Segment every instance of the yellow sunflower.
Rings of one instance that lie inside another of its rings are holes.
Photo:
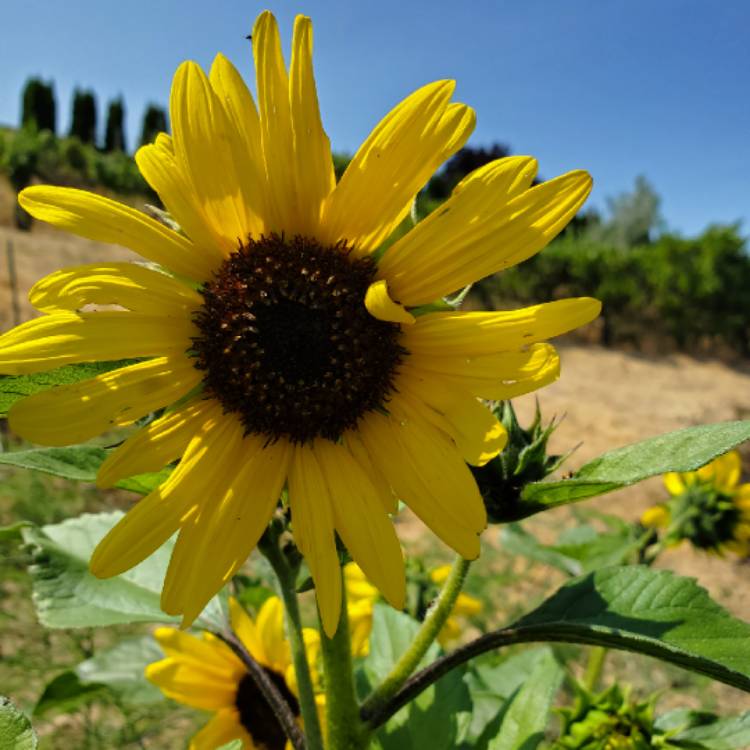
[[[283,750],[287,745],[284,731],[240,659],[223,641],[207,632],[198,637],[171,627],[160,627],[153,634],[167,657],[146,667],[145,676],[168,697],[180,703],[214,713],[213,718],[191,739],[190,750],[212,750],[236,739],[242,740],[244,750]],[[236,634],[255,661],[259,663],[298,717],[299,711],[296,683],[289,645],[284,633],[282,603],[275,595],[264,602],[254,622],[236,601],[230,600],[232,625]],[[308,657],[314,666],[318,654],[319,634],[314,629],[304,628],[303,634],[308,650]],[[323,707],[324,697],[318,695],[319,709]]]
[[[312,26],[305,16],[295,20],[290,67],[286,68],[275,18],[267,11],[258,16],[252,35],[258,104],[229,60],[217,55],[208,77],[195,62],[183,62],[175,75],[169,104],[173,135],[162,134],[135,154],[139,168],[181,230],[176,231],[141,212],[98,195],[67,188],[36,186],[22,192],[19,202],[34,217],[93,240],[127,246],[157,266],[104,262],[62,270],[38,282],[29,297],[43,315],[0,337],[0,373],[33,373],[76,362],[135,358],[141,360],[84,382],[36,394],[14,405],[9,418],[14,432],[47,446],[77,443],[166,407],[164,414],[130,436],[103,464],[97,477],[100,487],[180,460],[167,481],[139,502],[96,548],[90,568],[99,578],[117,575],[137,564],[179,531],[163,590],[162,608],[189,624],[245,560],[265,528],[286,485],[295,541],[311,568],[325,632],[336,631],[342,588],[335,534],[390,603],[401,608],[405,594],[402,554],[389,516],[399,497],[445,542],[466,558],[476,558],[487,513],[467,463],[482,465],[504,448],[505,430],[479,399],[508,399],[550,383],[559,376],[559,356],[544,340],[585,324],[600,312],[593,299],[569,299],[510,312],[431,312],[420,308],[481,278],[521,262],[542,249],[573,217],[592,188],[589,174],[577,170],[533,187],[536,160],[522,156],[495,161],[465,177],[445,204],[382,253],[379,249],[409,212],[413,200],[433,172],[465,143],[476,121],[470,107],[450,101],[455,84],[447,79],[424,86],[399,103],[373,130],[336,184],[329,141],[322,127],[312,67]],[[114,305],[120,308],[92,311],[90,305]]]
[[[750,483],[739,484],[742,471],[741,458],[738,452],[734,450],[715,459],[696,471],[683,473],[671,472],[664,476],[665,487],[672,497],[669,501],[649,508],[642,515],[641,522],[644,526],[665,529],[666,544],[677,544],[686,540],[699,549],[720,553],[726,550],[742,556],[750,555]]]

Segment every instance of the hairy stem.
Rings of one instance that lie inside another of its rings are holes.
[[[368,732],[360,718],[354,683],[351,650],[351,642],[346,602],[346,593],[344,588],[342,599],[342,607],[336,632],[332,638],[327,637],[321,624],[321,643],[326,685],[327,738],[329,750],[363,750],[368,745]]]
[[[451,613],[465,581],[471,562],[457,555],[447,579],[434,606],[430,609],[413,642],[397,662],[381,684],[376,687],[362,705],[361,716],[363,720],[372,722],[372,718],[380,713],[385,705],[393,698],[407,681],[424,657],[430,646],[435,640]]]
[[[272,537],[264,540],[259,547],[276,574],[282,599],[285,607],[287,630],[297,681],[299,703],[304,725],[308,750],[323,750],[324,746],[317,710],[314,690],[308,662],[298,601],[295,586],[295,571],[290,567],[279,548],[277,538]]]

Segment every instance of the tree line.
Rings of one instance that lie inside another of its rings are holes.
[[[97,137],[98,129],[98,108],[96,96],[93,91],[76,87],[73,92],[71,105],[72,111],[71,124],[68,136],[77,138],[81,143],[93,146],[107,152],[128,152],[124,126],[125,112],[125,104],[122,96],[110,100],[106,106],[106,115],[103,140],[99,142]],[[58,136],[57,121],[58,108],[53,83],[34,77],[27,80],[22,93],[21,126],[34,128],[47,131]],[[167,128],[167,116],[164,108],[150,103],[143,114],[139,145],[151,143],[159,132],[165,132]]]

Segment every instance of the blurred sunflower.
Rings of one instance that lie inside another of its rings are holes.
[[[646,510],[641,518],[642,525],[653,528],[663,528],[666,544],[672,545],[687,541],[698,549],[720,553],[726,550],[742,556],[750,555],[750,483],[739,484],[741,473],[741,459],[738,451],[731,451],[693,472],[681,473],[672,472],[664,475],[664,484],[671,496],[670,500]]]
[[[236,739],[241,739],[243,750],[282,750],[288,745],[283,729],[244,665],[227,644],[207,632],[197,637],[171,627],[159,627],[153,634],[167,657],[147,666],[145,676],[168,697],[180,703],[214,713],[213,718],[191,739],[189,750],[212,750]],[[264,602],[254,622],[236,601],[230,600],[232,626],[239,639],[256,662],[260,665],[290,706],[295,715],[299,716],[296,681],[288,642],[285,637],[283,623],[283,606],[279,598],[272,596]],[[318,654],[319,633],[306,627],[303,632],[310,661],[314,664]],[[324,705],[324,697],[320,694],[317,698],[321,712]]]
[[[574,216],[592,188],[589,174],[577,170],[532,187],[537,161],[525,155],[497,160],[467,176],[439,209],[381,252],[431,174],[466,142],[476,119],[468,105],[449,102],[456,83],[443,80],[424,86],[399,103],[373,130],[336,184],[329,141],[322,127],[312,66],[312,26],[305,16],[295,20],[290,67],[286,69],[275,17],[264,11],[252,31],[258,107],[234,66],[219,54],[208,77],[194,61],[181,64],[175,76],[169,101],[173,136],[162,134],[135,155],[141,173],[159,196],[179,232],[132,208],[97,195],[69,188],[34,186],[21,193],[20,203],[32,216],[90,239],[127,246],[159,267],[102,262],[58,271],[34,285],[29,298],[45,314],[0,337],[0,373],[35,373],[71,363],[136,358],[142,360],[80,383],[39,393],[15,404],[9,418],[14,432],[47,446],[77,443],[166,407],[172,408],[127,439],[101,466],[97,483],[107,488],[122,478],[180,462],[167,481],[139,502],[101,542],[91,560],[91,571],[100,578],[117,575],[137,564],[180,531],[162,593],[162,608],[189,624],[246,559],[269,520],[286,485],[295,541],[311,568],[325,632],[336,631],[342,588],[335,534],[390,603],[401,609],[405,594],[403,558],[389,515],[400,497],[440,538],[466,558],[476,558],[487,514],[467,463],[481,466],[504,448],[506,431],[479,399],[508,399],[551,383],[559,374],[559,355],[543,341],[591,321],[601,308],[595,299],[569,299],[511,312],[431,312],[424,306],[481,278],[521,262],[542,249]],[[118,305],[119,309],[91,311],[91,305]]]

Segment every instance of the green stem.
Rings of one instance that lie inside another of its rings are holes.
[[[429,610],[412,643],[380,685],[375,688],[362,705],[361,716],[366,720],[379,713],[384,705],[390,701],[407,681],[424,657],[430,646],[434,642],[451,613],[465,581],[471,562],[457,555],[447,579],[433,608]]]
[[[297,681],[299,703],[305,731],[307,750],[323,750],[324,746],[318,715],[314,689],[311,677],[303,635],[303,630],[295,586],[295,576],[294,571],[287,562],[278,546],[278,539],[270,535],[269,539],[264,538],[259,548],[269,562],[277,577],[286,614],[287,630]]]
[[[600,679],[607,654],[607,649],[602,646],[594,646],[589,652],[587,664],[583,680],[583,684],[588,691],[595,692]]]
[[[327,738],[329,750],[363,750],[368,745],[368,733],[360,718],[354,683],[348,615],[347,611],[345,586],[343,587],[342,606],[337,630],[332,638],[327,638],[321,623],[321,647],[325,672],[327,727]]]

